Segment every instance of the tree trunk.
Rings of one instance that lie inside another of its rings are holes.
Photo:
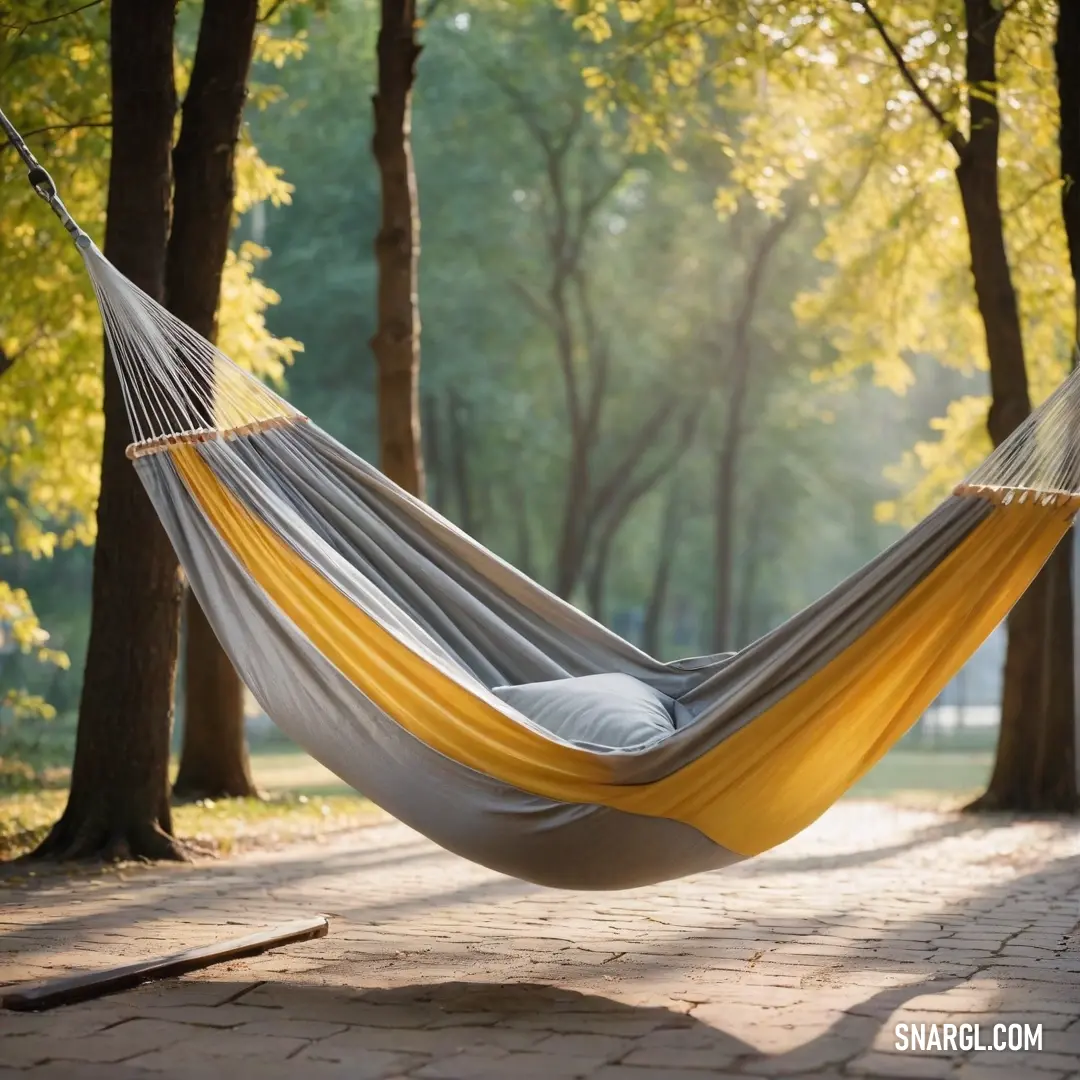
[[[104,442],[93,573],[93,604],[70,794],[64,814],[35,854],[58,858],[182,858],[173,837],[168,794],[168,759],[180,592],[175,553],[124,451],[132,436],[112,358],[105,356]],[[104,254],[149,295],[162,300],[170,205],[172,129],[176,106],[173,67],[174,0],[111,0],[112,144]]]
[[[440,513],[447,514],[447,479],[445,474],[446,466],[441,410],[441,396],[429,393],[421,395],[421,429],[424,435],[425,474],[428,504]]]
[[[558,543],[555,558],[553,589],[559,597],[569,600],[578,584],[581,574],[587,549],[584,524],[589,492],[590,453],[581,446],[580,440],[573,437],[567,479],[567,488]]]
[[[529,503],[522,485],[511,480],[512,498],[515,512],[517,551],[516,563],[517,569],[530,577],[534,576],[533,569],[532,544],[529,509]]]
[[[411,143],[411,98],[420,47],[416,40],[415,0],[381,0],[381,21],[377,44],[378,73],[377,92],[373,98],[374,118],[373,153],[379,170],[381,189],[381,222],[375,245],[378,273],[377,330],[371,342],[377,365],[380,468],[393,481],[419,498],[425,496],[418,411],[419,346],[420,326],[418,304],[419,221]]]
[[[745,398],[745,386],[737,385],[730,395],[724,435],[715,457],[714,498],[714,565],[715,587],[712,641],[712,652],[729,651],[732,647],[732,603],[734,592],[735,513],[737,490],[737,461],[743,433],[742,405]]]
[[[651,656],[657,656],[661,648],[663,619],[670,586],[671,573],[681,533],[681,493],[679,484],[676,480],[671,483],[663,511],[654,577],[643,621],[642,638],[642,649]]]
[[[766,561],[765,522],[765,508],[771,496],[770,492],[758,490],[753,500],[748,520],[745,541],[745,550],[735,622],[734,638],[738,647],[742,648],[756,638],[759,620],[755,620],[755,601],[762,564]]]
[[[173,154],[174,210],[166,264],[166,304],[174,314],[202,336],[212,340],[216,335],[216,315],[233,214],[235,191],[234,162],[252,57],[258,0],[205,0],[190,83],[183,105],[181,133]],[[244,739],[243,686],[190,590],[186,602],[186,683],[182,756],[174,792],[183,797],[255,796]],[[207,398],[212,401],[213,386],[206,386]],[[206,421],[214,424],[212,406]]]
[[[467,439],[467,427],[466,404],[452,388],[448,393],[449,432],[450,438],[450,462],[458,512],[456,522],[463,531],[474,537],[478,534],[478,525],[472,496]]]
[[[1035,764],[1032,779],[1034,804],[1060,810],[1076,811],[1080,805],[1076,767],[1077,720],[1075,692],[1074,537],[1070,534],[1059,546],[1048,565],[1048,614],[1043,665],[1044,708],[1046,712],[1037,734]],[[1059,140],[1062,181],[1062,209],[1074,289],[1074,312],[1080,298],[1080,165],[1080,5],[1062,2],[1059,6],[1055,50],[1059,96]],[[1075,368],[1076,352],[1071,359]],[[1074,323],[1074,340],[1078,328]]]
[[[615,537],[617,533],[617,529],[607,529],[602,534],[598,542],[594,546],[593,558],[586,580],[586,600],[589,613],[597,622],[605,623],[606,582]]]
[[[750,332],[770,256],[797,214],[797,209],[792,209],[769,226],[754,252],[745,283],[744,297],[738,312],[732,337],[731,359],[727,368],[729,397],[723,437],[716,458],[714,497],[714,560],[715,588],[712,648],[714,652],[731,651],[733,636],[735,518],[739,457],[747,428],[745,415],[750,385],[751,357]]]
[[[988,790],[969,807],[974,810],[1071,811],[1077,807],[1074,759],[1071,561],[1070,544],[1064,543],[1059,548],[1007,618],[1008,640],[1002,692],[1001,725],[994,768]],[[965,0],[968,34],[967,79],[979,92],[970,94],[971,132],[956,171],[969,237],[971,263],[979,311],[985,328],[990,367],[992,401],[987,428],[996,447],[1031,413],[1018,306],[1007,257],[998,185],[999,112],[997,107],[995,41],[1005,10],[993,0]]]
[[[1080,306],[1080,4],[1064,2],[1058,4],[1058,17],[1055,50],[1060,107],[1059,140],[1063,184],[1062,195],[1062,208],[1075,293],[1076,304]]]
[[[185,720],[180,768],[173,789],[175,795],[184,798],[256,797],[257,791],[251,774],[245,738],[244,688],[193,593],[188,590],[185,604],[186,637]]]

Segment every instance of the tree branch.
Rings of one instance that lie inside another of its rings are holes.
[[[36,136],[56,132],[63,132],[93,128],[111,128],[113,122],[109,119],[105,121],[84,121],[67,124],[58,124],[45,126],[30,130],[22,133],[24,139],[30,139]],[[0,150],[12,147],[10,140],[0,144]]]
[[[606,511],[618,494],[619,490],[632,474],[659,434],[667,425],[675,411],[676,401],[673,395],[667,395],[656,407],[639,428],[626,451],[616,463],[605,483],[597,489],[587,524],[588,532]]]
[[[17,31],[20,35],[29,29],[58,21],[72,16],[101,4],[103,0],[90,0],[90,2],[57,14],[29,21],[23,24],[14,24],[0,23],[0,29],[13,30]]]
[[[576,288],[584,335],[585,352],[589,365],[591,378],[586,391],[587,395],[583,425],[583,436],[587,442],[592,440],[598,430],[610,367],[610,349],[605,336],[599,329],[594,315],[586,277],[579,263],[570,276]]]
[[[701,394],[685,411],[678,435],[669,449],[651,469],[643,472],[635,478],[631,472],[629,480],[614,504],[613,514],[624,520],[632,505],[654,488],[678,463],[693,442],[704,408],[706,396]]]
[[[258,17],[257,22],[262,23],[268,23],[289,0],[273,0],[268,9],[263,14]]]
[[[6,374],[18,361],[24,355],[46,336],[42,330],[35,335],[13,354],[8,354],[0,345],[0,377]]]
[[[526,284],[519,279],[512,279],[510,283],[511,289],[518,295],[533,314],[549,328],[555,329],[555,321],[552,313],[540,299],[536,297]]]
[[[919,84],[907,63],[900,48],[896,45],[884,24],[870,5],[869,0],[860,0],[860,4],[870,19],[888,51],[893,57],[902,76],[939,126],[945,138],[958,154],[963,157],[967,148],[967,141],[964,137]]]

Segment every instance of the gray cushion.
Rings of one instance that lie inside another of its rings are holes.
[[[623,750],[647,745],[670,735],[674,730],[672,699],[627,674],[604,674],[493,688],[495,695],[539,726],[566,741],[594,749]]]

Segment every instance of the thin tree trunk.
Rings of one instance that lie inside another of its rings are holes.
[[[168,794],[168,761],[180,594],[176,556],[124,450],[132,437],[113,360],[105,357],[104,442],[93,577],[93,605],[70,794],[65,812],[35,854],[58,858],[182,858],[173,837]],[[163,300],[170,204],[172,129],[176,106],[173,67],[174,0],[111,0],[112,144],[104,254],[125,274],[151,296]]]
[[[743,434],[742,425],[742,407],[745,391],[733,390],[729,400],[724,436],[715,457],[714,502],[714,565],[715,587],[712,641],[712,652],[722,652],[731,650],[732,630],[732,599],[734,591],[734,553],[735,513],[737,493],[737,462]]]
[[[614,472],[609,482],[598,491],[587,536],[598,535],[593,545],[594,553],[587,584],[587,596],[591,614],[599,621],[604,621],[605,589],[615,539],[638,502],[675,469],[694,440],[704,403],[702,396],[683,416],[681,425],[669,450],[647,471],[637,472],[636,468],[652,442],[662,433],[669,416],[666,405],[660,406],[641,429],[640,436],[628,448],[629,452]]]
[[[446,466],[442,432],[441,397],[435,394],[428,393],[421,396],[421,428],[424,433],[424,448],[427,500],[430,506],[441,513],[446,513],[446,493],[447,485],[445,472]]]
[[[617,530],[612,529],[604,531],[594,549],[593,558],[586,580],[586,599],[589,613],[597,621],[603,623],[605,615],[606,580],[611,558],[611,553]]]
[[[1038,811],[1075,809],[1077,803],[1072,731],[1073,689],[1071,566],[1069,545],[1063,543],[1007,618],[1008,637],[998,747],[990,785],[971,809]],[[979,92],[970,94],[971,132],[956,172],[966,219],[978,307],[986,330],[992,398],[987,427],[994,445],[999,445],[1031,412],[1018,306],[1007,257],[998,185],[998,152],[1000,121],[997,105],[995,41],[1005,10],[993,0],[965,0],[968,32],[967,82]],[[1064,635],[1068,647],[1054,643],[1056,632]]]
[[[743,647],[757,636],[757,621],[754,617],[754,604],[762,564],[764,560],[765,510],[770,495],[759,490],[750,510],[745,541],[745,555],[741,577],[735,629],[735,641],[738,647]]]
[[[746,410],[750,386],[751,366],[750,332],[770,256],[797,213],[793,209],[769,226],[754,253],[745,285],[744,298],[737,315],[733,335],[730,363],[727,368],[728,405],[723,436],[716,458],[714,498],[714,558],[715,590],[712,647],[716,653],[732,649],[733,625],[735,522],[739,459],[744,437],[747,433]]]
[[[235,200],[235,153],[246,95],[258,9],[257,0],[205,0],[190,83],[184,100],[180,136],[173,154],[174,210],[166,264],[166,304],[175,315],[211,341],[216,335],[216,316]],[[242,684],[190,589],[186,601],[184,734],[180,766],[173,792],[182,797],[255,796],[245,739]],[[207,385],[208,399],[212,401],[213,387]],[[213,425],[212,404],[207,419]]]
[[[512,479],[511,485],[516,521],[517,554],[516,563],[518,569],[523,573],[529,576],[533,576],[532,542],[528,500],[522,485]]]
[[[586,543],[584,523],[589,492],[589,481],[591,447],[587,450],[578,438],[572,435],[570,459],[568,466],[567,489],[558,544],[555,557],[554,580],[554,592],[563,599],[569,599],[577,586],[579,581],[586,551]]]
[[[458,510],[457,523],[462,530],[471,536],[475,536],[477,531],[477,523],[470,482],[467,437],[466,406],[456,391],[451,389],[448,394],[448,402],[451,466]]]
[[[661,648],[663,620],[668,598],[672,571],[681,533],[681,518],[682,502],[680,485],[676,479],[670,486],[663,510],[654,577],[643,621],[642,636],[642,649],[651,656],[657,656]]]
[[[381,0],[381,21],[377,44],[378,73],[377,92],[373,98],[374,119],[373,152],[379,171],[381,187],[381,224],[374,246],[378,267],[377,330],[370,343],[376,358],[381,470],[393,481],[419,498],[425,496],[418,409],[419,347],[420,324],[418,306],[419,219],[411,144],[411,99],[420,47],[416,39],[415,0]]]

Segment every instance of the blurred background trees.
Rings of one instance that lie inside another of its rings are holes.
[[[1027,394],[1040,401],[1067,368],[1075,313],[1062,208],[1069,134],[1054,65],[1057,5],[1026,0],[1003,11],[983,3],[832,5],[566,4],[566,11],[545,0],[430,1],[413,30],[424,46],[412,92],[412,142],[422,228],[419,286],[424,358],[417,396],[427,500],[506,559],[663,658],[742,647],[821,594],[924,514],[986,452],[991,330],[972,284],[971,207],[999,216]],[[379,332],[376,239],[383,203],[372,145],[381,7],[370,0],[263,2],[253,41],[254,61],[236,156],[231,247],[224,264],[216,329],[223,350],[283,384],[301,410],[366,457],[379,460],[379,386],[369,342]],[[0,211],[0,583],[0,691],[4,692],[0,755],[41,739],[45,714],[70,739],[88,638],[90,561],[102,433],[100,327],[75,254],[24,183],[11,151],[0,150],[5,199]],[[46,0],[3,20],[4,104],[53,171],[74,213],[95,236],[102,236],[110,138],[107,4],[59,18]],[[1053,703],[1016,695],[1001,745],[1013,760],[997,782],[1001,803],[1069,804],[1063,759],[1019,753],[1024,731],[1047,730],[1057,746],[1071,740],[1072,688],[1056,674]],[[960,142],[974,143],[971,80],[996,77],[999,148],[984,155],[983,180],[998,202],[963,197]],[[1001,641],[967,673],[965,695],[987,706],[1000,702]],[[181,94],[193,59],[202,4],[180,3],[175,47]],[[1033,624],[1052,606],[1071,628],[1069,567],[1034,600]],[[1048,656],[1046,639],[1026,634],[1028,674]],[[977,26],[980,68],[973,74],[970,25]]]

